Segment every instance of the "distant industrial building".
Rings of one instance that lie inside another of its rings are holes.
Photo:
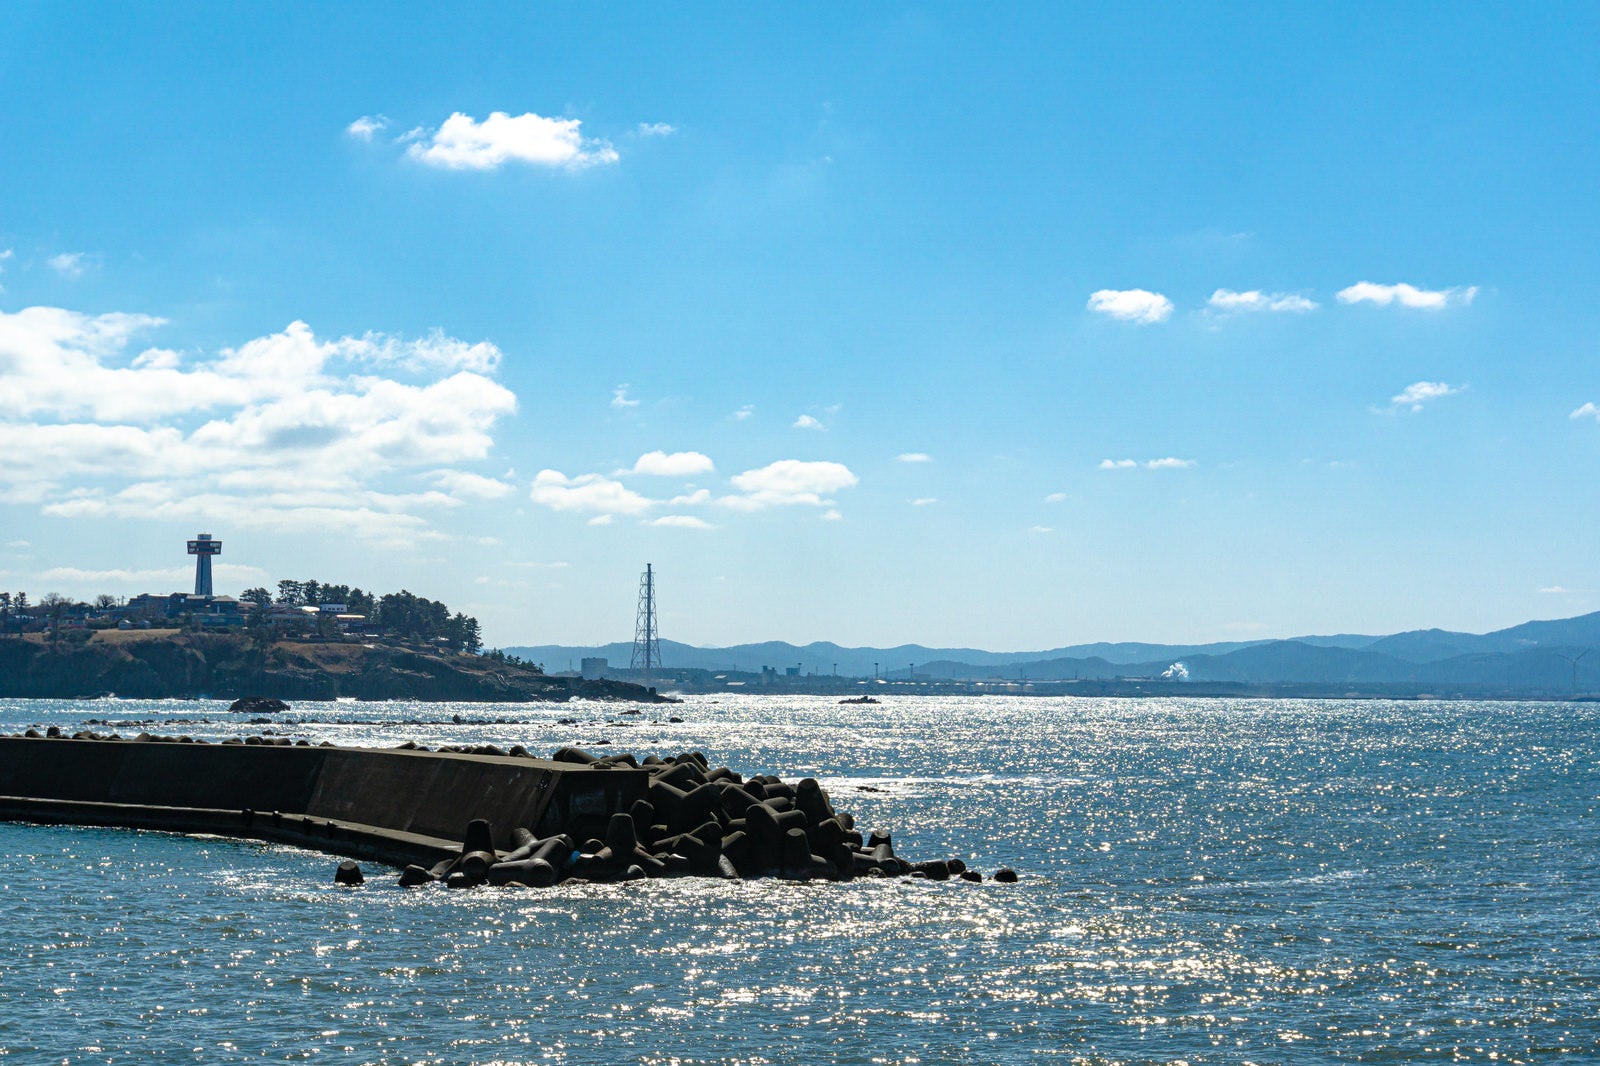
[[[584,680],[598,680],[606,677],[608,670],[608,659],[603,657],[583,657],[580,662],[581,676]]]

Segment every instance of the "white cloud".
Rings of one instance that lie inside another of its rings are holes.
[[[1042,525],[1032,525],[1027,531],[1033,534],[1049,534],[1054,532],[1054,528]]]
[[[43,571],[36,576],[39,581],[60,583],[76,594],[93,594],[104,590],[105,585],[132,586],[140,589],[193,587],[194,567],[180,566],[155,569],[114,569],[92,570],[69,567],[58,567]],[[253,566],[229,563],[213,560],[212,571],[216,583],[224,585],[238,584],[244,586],[269,580],[267,571]]]
[[[70,280],[75,280],[81,277],[87,271],[89,264],[84,253],[72,252],[64,252],[51,257],[47,261],[48,265],[61,276]]]
[[[639,123],[636,130],[641,136],[652,137],[664,137],[673,135],[677,132],[677,128],[665,122],[657,122],[653,123]]]
[[[897,456],[897,461],[904,463],[924,463],[931,462],[931,456],[925,453],[915,452],[910,453],[903,453]]]
[[[687,494],[674,497],[667,501],[667,506],[697,506],[707,504],[712,501],[712,495],[710,491],[702,488]]]
[[[460,499],[498,499],[513,494],[515,486],[496,479],[464,471],[445,469],[432,472],[436,487],[452,497]]]
[[[132,339],[163,324],[159,318],[130,314],[86,315],[58,308],[36,307],[0,316],[0,492],[7,497],[43,504],[47,513],[88,517],[250,520],[273,528],[308,528],[321,524],[388,537],[426,531],[427,523],[406,511],[456,502],[446,494],[386,495],[379,486],[391,473],[484,459],[492,446],[491,432],[497,420],[515,410],[515,395],[482,373],[457,367],[491,368],[499,355],[490,345],[467,345],[438,335],[413,343],[370,332],[365,337],[319,340],[303,322],[210,356],[151,349],[129,358]],[[425,379],[413,384],[377,372],[393,365],[411,367]]]
[[[825,426],[820,421],[808,414],[800,414],[792,424],[791,428],[817,430],[824,430]]]
[[[627,384],[622,384],[614,388],[610,404],[615,409],[626,409],[639,406],[640,401],[628,398],[627,391],[631,387]]]
[[[1428,310],[1442,310],[1448,306],[1471,304],[1479,289],[1475,286],[1459,287],[1441,290],[1424,290],[1405,283],[1385,285],[1361,281],[1338,292],[1337,297],[1342,303],[1351,304],[1366,302],[1385,307],[1394,304],[1409,308]]]
[[[1141,289],[1123,290],[1104,289],[1092,293],[1087,304],[1089,310],[1108,315],[1119,320],[1147,324],[1159,323],[1167,319],[1173,311],[1173,303],[1164,295]]]
[[[838,509],[829,509],[820,516],[823,521],[836,522],[844,520],[844,516]]]
[[[1171,457],[1165,457],[1142,461],[1124,458],[1119,460],[1105,459],[1099,465],[1100,470],[1118,470],[1142,468],[1152,470],[1185,469],[1194,467],[1198,463],[1194,460],[1182,459]],[[1059,502],[1065,499],[1064,494],[1055,494],[1047,498],[1047,502]]]
[[[1298,294],[1266,293],[1256,290],[1240,292],[1217,288],[1208,301],[1210,308],[1225,313],[1248,312],[1275,312],[1304,313],[1318,309],[1319,303]]]
[[[670,454],[657,450],[640,456],[631,470],[621,472],[638,475],[688,478],[714,471],[714,464],[708,456],[698,452],[678,452]]]
[[[1568,595],[1573,594],[1573,590],[1557,585],[1543,587],[1538,590],[1539,594],[1562,595]]]
[[[15,252],[10,248],[0,249],[0,273],[3,273],[5,268],[4,264],[13,258]]]
[[[494,373],[498,368],[503,355],[496,345],[486,342],[468,343],[445,335],[437,328],[425,337],[409,341],[370,331],[358,340],[347,340],[346,358],[357,358],[377,366],[394,366],[413,373],[430,373],[463,370],[481,374]]]
[[[1569,419],[1578,419],[1590,417],[1600,421],[1600,407],[1593,402],[1587,402],[1570,413]]]
[[[843,464],[825,461],[811,462],[789,459],[775,462],[763,467],[746,471],[732,478],[731,483],[744,495],[724,498],[718,502],[737,509],[752,510],[770,506],[797,505],[832,506],[832,501],[824,498],[827,494],[858,485],[859,479]]]
[[[1055,504],[1061,503],[1067,501],[1067,494],[1058,492],[1047,495],[1044,499],[1045,502]]]
[[[621,483],[598,474],[589,474],[570,479],[557,470],[545,469],[536,475],[530,494],[532,501],[558,511],[590,511],[612,514],[638,515],[654,506],[653,501],[629,489]]]
[[[1397,410],[1407,408],[1414,412],[1420,411],[1425,403],[1460,393],[1466,386],[1454,386],[1441,382],[1418,381],[1408,386],[1400,393],[1391,398],[1391,409]]]
[[[708,530],[716,528],[698,517],[686,515],[666,515],[649,521],[644,524],[657,527],[682,528],[700,530]]]
[[[745,405],[738,410],[734,412],[732,416],[735,420],[740,421],[748,420],[754,416],[754,405]]]
[[[917,507],[930,506],[938,503],[938,499],[931,497],[921,497],[910,500],[911,505]]]
[[[390,123],[386,117],[379,115],[377,116],[363,116],[350,123],[346,128],[347,135],[363,141],[371,141],[376,134],[389,127]]]
[[[612,524],[614,517],[610,514],[601,514],[588,520],[586,524],[592,526],[603,526]]]
[[[618,162],[618,154],[607,141],[584,138],[580,133],[581,120],[548,118],[531,112],[516,116],[496,111],[480,122],[465,114],[454,112],[438,129],[411,144],[406,154],[420,163],[451,169],[493,170],[511,161],[533,166],[575,169]]]

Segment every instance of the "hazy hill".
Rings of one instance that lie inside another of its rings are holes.
[[[904,676],[913,663],[917,677],[957,680],[1010,679],[1048,680],[1159,677],[1180,661],[1191,680],[1250,683],[1473,684],[1555,692],[1572,691],[1577,659],[1576,685],[1587,690],[1600,687],[1600,612],[1567,619],[1532,621],[1484,635],[1434,629],[1412,631],[1379,637],[1351,634],[1201,645],[1168,645],[1130,642],[1085,644],[1038,652],[997,652],[907,645],[888,648],[848,648],[824,641],[799,647],[785,642],[765,642],[722,648],[701,648],[663,640],[662,654],[667,667],[754,672],[764,667],[800,667],[803,673],[872,677],[875,665],[882,676]],[[506,649],[552,670],[565,670],[587,655],[603,656],[615,667],[627,667],[633,646],[620,642],[599,647],[543,646]]]

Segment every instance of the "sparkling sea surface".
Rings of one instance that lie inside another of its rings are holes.
[[[863,829],[892,828],[899,854],[1019,870],[1018,885],[869,880],[842,884],[674,880],[536,889],[398,889],[393,870],[368,863],[365,887],[334,887],[336,857],[260,843],[126,831],[0,823],[0,1061],[27,1063],[310,1061],[410,1063],[1228,1063],[1600,1061],[1600,705],[1541,703],[889,697],[879,706],[840,706],[830,697],[719,696],[627,717],[613,704],[301,703],[272,726],[249,726],[213,701],[0,701],[0,731],[42,726],[221,737],[266,731],[345,744],[522,743],[536,753],[604,740],[639,755],[696,750],[741,772],[818,777]]]

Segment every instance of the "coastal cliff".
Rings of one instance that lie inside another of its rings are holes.
[[[109,694],[131,698],[165,698],[266,696],[287,700],[325,700],[343,697],[367,700],[404,699],[495,702],[564,701],[572,697],[640,702],[660,700],[647,688],[619,681],[549,677],[531,666],[490,658],[387,643],[306,642],[262,639],[243,634],[209,634],[173,630],[80,632],[52,642],[40,635],[0,640],[0,698],[85,698]]]

